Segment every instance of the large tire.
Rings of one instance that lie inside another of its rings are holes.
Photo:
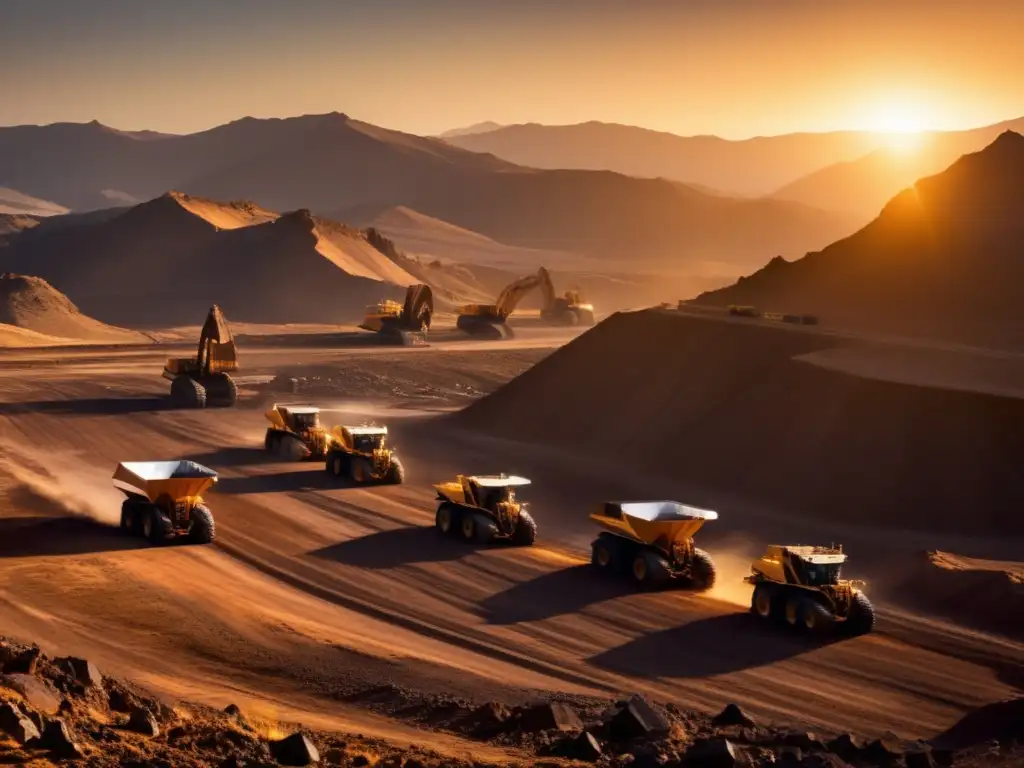
[[[654,590],[665,586],[671,580],[671,574],[667,561],[656,553],[648,549],[639,549],[634,556],[631,569],[633,580],[641,589]]]
[[[157,546],[164,544],[166,541],[166,533],[157,508],[156,506],[149,506],[148,508],[141,510],[141,530],[142,534],[152,545]]]
[[[278,434],[276,437],[275,452],[280,460],[285,461],[300,461],[306,457],[307,451],[301,440],[297,437],[290,434]]]
[[[485,545],[493,543],[499,532],[498,526],[495,521],[482,515],[465,515],[464,520],[472,516],[474,520],[474,530],[473,541],[478,544]]]
[[[276,455],[277,453],[277,447],[278,437],[277,433],[270,429],[267,429],[265,436],[265,449],[268,453]]]
[[[466,512],[461,515],[458,527],[459,532],[462,538],[467,541],[477,541],[478,517],[471,513]]]
[[[517,523],[512,535],[512,543],[518,546],[532,546],[536,540],[537,534],[537,525],[535,521],[527,511],[521,510]]]
[[[771,620],[778,619],[777,605],[778,601],[775,588],[768,584],[762,583],[758,583],[755,587],[751,600],[751,612],[755,614],[758,618],[765,620]]]
[[[813,635],[822,634],[831,629],[835,623],[833,614],[826,607],[816,600],[804,597],[801,601],[800,614],[800,624],[803,630]]]
[[[205,378],[203,384],[206,390],[206,402],[209,407],[230,407],[236,404],[238,393],[237,386],[231,376],[225,373],[217,373]]]
[[[396,485],[404,483],[405,477],[405,472],[404,467],[398,457],[392,456],[390,465],[385,479],[387,483]]]
[[[449,502],[442,502],[438,508],[435,517],[435,526],[439,533],[446,535],[454,535],[458,528],[458,522],[459,515],[454,505]]]
[[[206,408],[206,390],[199,382],[187,375],[179,375],[171,382],[171,396],[175,406],[186,408]]]
[[[591,543],[592,553],[591,562],[594,567],[605,573],[614,573],[620,571],[621,561],[618,543],[614,537],[603,532]]]
[[[693,589],[700,591],[707,591],[712,589],[717,579],[717,572],[713,561],[708,553],[698,548],[694,550],[693,560],[691,564],[689,581]]]
[[[348,476],[349,472],[348,460],[348,456],[344,453],[340,451],[329,451],[325,461],[325,468],[328,474],[335,478],[340,479]]]
[[[372,473],[369,465],[366,459],[358,456],[353,456],[349,462],[349,480],[354,485],[365,485],[370,481]]]
[[[201,504],[193,507],[191,515],[193,519],[189,534],[189,541],[194,544],[209,544],[214,541],[216,534],[215,522],[212,514],[206,506]]]
[[[134,516],[135,504],[130,499],[126,499],[122,504],[120,519],[120,530],[125,533],[129,533],[134,531]]]
[[[849,615],[844,625],[846,634],[854,636],[870,633],[873,629],[875,621],[875,612],[872,604],[864,593],[857,591],[853,596]]]

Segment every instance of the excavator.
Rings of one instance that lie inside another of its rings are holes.
[[[392,300],[384,300],[375,305],[367,307],[365,316],[359,328],[380,334],[383,337],[405,343],[425,342],[425,337],[431,324],[434,308],[432,289],[429,285],[415,284],[408,286],[404,303],[400,303]]]
[[[593,305],[581,303],[578,291],[567,291],[561,298],[556,295],[549,272],[542,266],[536,274],[526,276],[513,281],[502,290],[494,304],[469,304],[458,307],[457,328],[473,335],[485,335],[497,338],[511,338],[514,334],[506,322],[508,318],[525,295],[538,287],[542,288],[544,296],[544,306],[541,311],[541,318],[544,323],[561,325],[594,324]]]
[[[216,407],[225,407],[234,405],[237,399],[237,385],[229,374],[239,369],[237,351],[225,317],[219,306],[213,304],[201,330],[196,357],[167,359],[162,376],[171,381],[171,397],[175,404],[181,407],[202,408],[207,406]]]

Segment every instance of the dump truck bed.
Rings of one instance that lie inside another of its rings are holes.
[[[154,502],[165,493],[174,499],[198,496],[217,481],[218,475],[214,470],[189,460],[173,460],[171,461],[131,462],[119,463],[113,476],[113,484],[128,495],[143,496]]]
[[[670,542],[692,538],[706,521],[717,519],[717,512],[698,508],[673,501],[646,501],[642,502],[608,502],[590,516],[593,521],[612,532],[650,545],[663,536]]]

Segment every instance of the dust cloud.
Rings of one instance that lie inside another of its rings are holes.
[[[103,524],[119,525],[122,496],[111,484],[110,472],[96,468],[80,453],[37,449],[32,447],[7,444],[0,447],[0,477],[10,504],[21,511],[45,516],[70,516],[90,519]]]
[[[717,575],[715,586],[703,595],[715,600],[718,600],[746,608],[750,606],[752,586],[744,582],[744,578],[750,574],[750,566],[756,556],[754,548],[736,544],[729,546],[716,546],[710,552],[716,567]]]

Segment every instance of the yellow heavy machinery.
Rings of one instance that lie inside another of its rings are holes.
[[[209,544],[215,539],[215,524],[214,519],[201,494],[216,482],[218,477],[214,470],[189,460],[123,462],[118,464],[113,476],[114,486],[123,492],[126,498],[122,505],[120,526],[123,531],[144,537],[155,545],[171,540],[183,540],[198,544]]]
[[[359,327],[397,341],[408,344],[423,341],[430,327],[434,310],[433,294],[430,286],[423,284],[416,284],[408,287],[404,303],[391,300],[384,300],[375,305],[367,307],[365,316]]]
[[[516,490],[531,484],[525,477],[503,475],[460,475],[455,480],[435,485],[437,500],[441,502],[436,512],[435,525],[438,531],[446,535],[460,535],[464,540],[480,543],[490,543],[494,541],[508,541],[515,545],[528,546],[534,543],[537,533],[537,526],[527,507],[529,503],[516,500]]]
[[[561,297],[556,294],[550,275],[545,268],[541,267],[538,272],[540,283],[544,298],[544,305],[541,311],[541,321],[549,324],[575,326],[575,325],[592,326],[595,322],[594,309],[592,304],[584,303],[578,290],[574,289],[565,291]]]
[[[751,611],[761,619],[783,621],[790,626],[812,632],[820,632],[836,627],[851,635],[867,634],[874,627],[874,608],[862,590],[863,582],[841,579],[841,569],[847,558],[841,547],[769,545],[762,556],[751,565],[751,573],[744,581],[754,585]]]
[[[213,305],[201,330],[197,355],[189,358],[168,358],[162,376],[171,381],[171,396],[176,405],[183,407],[203,408],[207,406],[222,407],[234,405],[237,399],[237,387],[230,374],[238,369],[237,350],[225,317],[219,306]]]
[[[363,425],[359,426],[337,426],[333,428],[325,463],[327,472],[335,478],[347,478],[354,484],[380,483],[401,484],[405,478],[404,468],[394,448],[387,444],[388,430],[386,426]]]
[[[542,278],[539,272],[519,279],[506,286],[499,295],[494,304],[469,304],[458,307],[456,324],[459,329],[469,334],[494,338],[510,338],[514,335],[506,321],[523,297],[542,284]]]
[[[275,404],[265,413],[265,417],[270,423],[265,436],[265,449],[270,453],[280,458],[288,460],[325,459],[331,444],[331,438],[327,430],[320,422],[320,409],[313,406]]]
[[[644,589],[658,589],[673,582],[701,591],[710,589],[716,581],[715,565],[707,552],[695,547],[693,536],[707,521],[717,519],[717,512],[692,507],[673,501],[644,501],[640,502],[605,502],[589,518],[604,529],[592,543],[592,564],[600,570],[626,576]]]
[[[756,307],[748,305],[729,305],[727,309],[729,315],[735,316],[757,318],[761,317],[761,314]],[[681,300],[680,305],[684,304]]]

